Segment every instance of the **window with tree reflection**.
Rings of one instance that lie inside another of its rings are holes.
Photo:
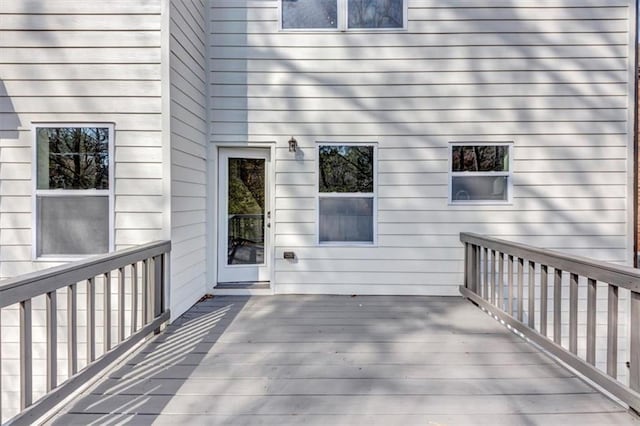
[[[374,243],[375,194],[374,163],[375,150],[373,145],[353,144],[319,145],[318,165],[319,211],[319,243]]]
[[[485,143],[481,144],[452,144],[451,149],[451,172],[450,199],[451,203],[496,202],[509,202],[511,198],[511,187],[510,154],[513,145],[507,143],[491,144]]]
[[[110,250],[111,186],[110,148],[113,138],[113,127],[109,125],[64,126],[35,126],[36,172],[36,219],[35,240],[36,256],[82,256],[92,254],[106,253]]]

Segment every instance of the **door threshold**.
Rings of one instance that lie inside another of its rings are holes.
[[[218,282],[213,289],[213,295],[247,295],[251,296],[256,295],[272,295],[273,293],[269,281],[258,281],[254,282]]]

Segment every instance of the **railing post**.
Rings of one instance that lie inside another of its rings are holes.
[[[470,280],[470,256],[471,244],[467,243],[465,243],[464,248],[465,246],[464,263],[464,284],[465,288],[471,289]]]
[[[547,336],[547,328],[548,294],[548,269],[547,265],[541,264],[540,267],[540,271],[541,275],[540,280],[540,302],[540,333],[545,336]]]
[[[125,340],[125,295],[125,286],[126,274],[125,267],[119,267],[118,270],[118,344]]]
[[[76,292],[77,284],[72,284],[67,287],[67,322],[68,344],[68,376],[71,377],[77,372],[77,296]]]
[[[47,330],[47,383],[46,388],[49,392],[57,386],[57,307],[57,296],[56,291],[46,293],[46,308],[47,320],[46,324]]]
[[[86,280],[87,286],[87,326],[87,363],[89,364],[95,360],[95,278],[93,277]]]
[[[596,305],[597,297],[597,281],[593,279],[588,279],[587,308],[587,337],[586,343],[587,347],[586,354],[586,360],[590,365],[595,365],[596,353],[596,317],[597,303]]]
[[[517,280],[517,296],[518,314],[517,319],[522,322],[524,317],[523,313],[524,309],[524,305],[523,300],[524,298],[523,281],[524,259],[518,257]]]
[[[19,303],[20,340],[20,406],[22,410],[28,407],[32,404],[32,318],[32,308],[31,299],[23,301]]]
[[[160,316],[164,310],[163,307],[164,280],[164,255],[160,255],[153,258],[154,273],[153,288],[153,310],[154,318]],[[154,333],[158,334],[160,331],[159,327],[158,329],[154,330]]]
[[[532,329],[535,328],[535,262],[529,260],[528,283],[528,324]]]
[[[491,295],[490,301],[491,300],[492,305],[496,306],[496,251],[491,249],[490,270]]]
[[[103,311],[104,309],[103,316],[103,353],[108,352],[111,348],[111,316],[112,312],[111,303],[111,272],[104,273],[104,284],[103,288],[104,298],[103,300],[104,304]]]
[[[507,307],[507,313],[513,317],[513,298],[514,288],[513,283],[514,285],[513,278],[513,268],[514,258],[512,255],[508,255],[507,260],[507,277],[508,275],[507,282],[508,288],[507,292],[508,296]]]
[[[618,342],[618,287],[610,284],[608,286],[608,305],[607,314],[608,318],[607,323],[607,374],[613,378],[617,378],[617,364]]]
[[[498,305],[500,309],[504,309],[504,298],[503,294],[504,286],[504,262],[505,258],[503,252],[499,252],[498,261],[498,289],[497,293]]]
[[[554,334],[553,339],[556,344],[561,344],[561,309],[562,287],[562,275],[563,271],[555,267],[554,272],[554,294],[553,299],[554,312],[553,316],[554,328]]]
[[[577,355],[577,344],[578,340],[577,335],[578,313],[578,275],[574,273],[570,273],[570,296],[569,319],[569,344],[570,352]]]
[[[640,391],[640,294],[633,291],[630,292],[631,298],[630,341],[630,363],[629,384],[631,388],[636,391]]]

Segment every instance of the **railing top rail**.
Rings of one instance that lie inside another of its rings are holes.
[[[23,275],[0,282],[0,309],[64,287],[77,282],[109,272],[132,263],[159,255],[171,251],[171,241],[158,241],[107,254],[94,256],[81,260]]]
[[[640,270],[629,267],[549,250],[478,234],[462,232],[459,237],[461,242],[484,247],[538,263],[553,267],[565,271],[594,279],[614,285],[636,292],[640,292]]]

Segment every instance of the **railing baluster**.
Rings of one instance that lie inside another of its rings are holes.
[[[149,283],[149,268],[148,259],[142,260],[142,303],[141,322],[143,326],[148,322],[149,310],[149,291],[148,287]]]
[[[597,299],[597,281],[594,279],[588,278],[587,303],[587,330],[586,343],[587,347],[586,354],[586,360],[590,365],[595,365],[596,349],[596,311],[597,307],[596,303]]]
[[[570,276],[570,298],[569,321],[569,349],[573,354],[577,354],[577,327],[578,319],[577,321],[578,311],[578,280],[579,278],[577,274],[571,273]]]
[[[528,265],[529,265],[528,278],[528,324],[532,329],[535,328],[535,262],[529,260]]]
[[[561,319],[562,287],[562,275],[563,271],[555,267],[554,272],[554,293],[553,300],[554,312],[553,316],[554,328],[554,342],[561,346],[561,326],[562,328]]]
[[[23,411],[27,407],[32,404],[32,380],[33,376],[32,371],[32,303],[30,299],[20,302],[19,307],[20,319],[19,317],[20,326],[20,389],[20,406]]]
[[[68,344],[68,376],[71,377],[77,372],[77,284],[72,284],[67,287],[67,322]]]
[[[491,295],[490,299],[492,304],[495,305],[496,303],[496,251],[491,249],[490,266],[490,279],[491,291]]]
[[[508,293],[507,309],[508,315],[513,315],[513,292],[514,294],[513,269],[514,258],[512,255],[508,255],[507,266]]]
[[[498,290],[497,295],[498,301],[498,305],[500,309],[504,309],[504,298],[503,294],[504,282],[504,262],[505,258],[503,252],[499,252],[498,261]]]
[[[465,250],[465,254],[464,257],[465,261],[464,266],[464,286],[469,289],[471,289],[470,272],[471,269],[470,264],[471,259],[470,261],[471,244],[465,244],[464,246]]]
[[[131,319],[131,334],[135,333],[137,329],[137,301],[138,297],[137,272],[137,262],[131,265]]]
[[[125,275],[125,268],[121,266],[118,270],[118,344],[125,340]]]
[[[613,378],[617,378],[617,364],[618,342],[618,287],[610,284],[608,285],[607,334],[607,374]]]
[[[481,246],[475,246],[474,254],[475,276],[474,274],[475,284],[475,288],[474,290],[476,294],[480,295],[481,289]]]
[[[548,266],[541,263],[540,268],[541,277],[540,275],[540,333],[545,336],[547,336],[547,326],[548,296]]]
[[[518,317],[517,317],[519,321],[523,321],[524,313],[524,302],[523,277],[524,263],[524,259],[518,258],[517,280],[517,284],[518,288],[517,289]]]
[[[477,257],[478,247],[474,245],[470,245],[471,249],[470,250],[470,269],[469,274],[470,272],[469,278],[470,282],[469,282],[471,290],[476,294],[478,290],[478,282],[477,278],[478,274],[478,266]],[[156,279],[158,271],[155,269],[154,276],[154,280]],[[154,268],[156,262],[160,260],[156,257],[154,260]]]
[[[640,391],[640,294],[631,290],[630,295],[631,300],[630,307],[631,314],[630,321],[630,358],[629,386],[636,391]]]
[[[46,293],[46,310],[47,320],[46,324],[47,332],[47,381],[46,388],[49,392],[57,386],[57,307],[57,295],[56,291]]]
[[[90,363],[95,360],[95,278],[92,277],[86,280],[87,288],[87,331],[87,362]]]
[[[111,272],[108,272],[103,275],[104,282],[103,291],[103,337],[103,353],[108,352],[111,348]]]
[[[154,318],[160,316],[163,311],[163,307],[164,277],[163,271],[164,271],[164,255],[160,255],[153,258],[153,265],[154,269],[153,278],[153,304],[154,308],[153,312]],[[154,331],[157,335],[160,331],[160,327]],[[476,247],[474,247],[474,258],[476,251]],[[474,269],[476,266],[475,261],[474,263]]]
[[[483,277],[484,275],[483,284],[483,297],[485,300],[489,300],[489,278],[488,274],[489,274],[488,268],[489,258],[489,252],[487,248],[483,249],[484,258],[484,262]]]

